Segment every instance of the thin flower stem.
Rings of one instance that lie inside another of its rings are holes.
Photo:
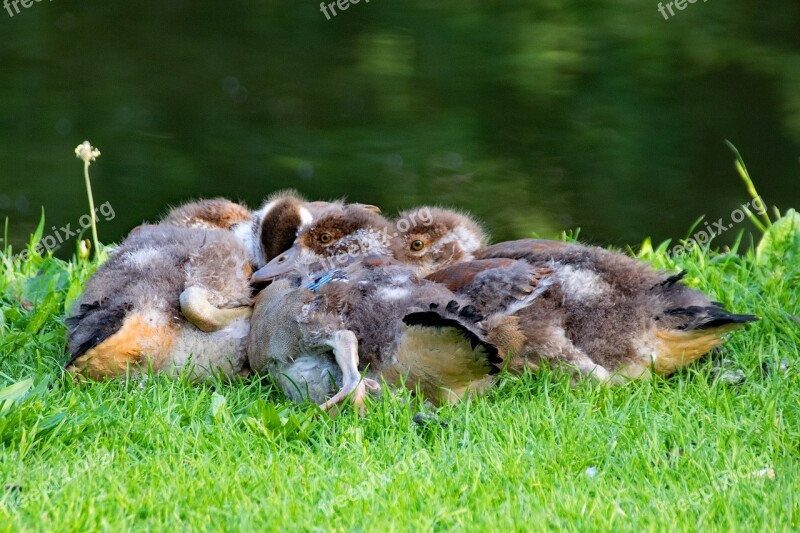
[[[95,209],[91,184],[90,180],[89,171],[90,162],[86,159],[84,162],[84,174],[87,193],[91,215],[91,221],[93,242],[95,251],[95,256],[97,259],[99,252],[99,243],[97,230]]]

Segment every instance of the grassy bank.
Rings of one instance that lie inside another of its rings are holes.
[[[706,291],[736,312],[758,314],[763,320],[732,337],[723,350],[678,375],[609,389],[583,382],[573,389],[566,377],[549,371],[517,378],[504,375],[490,395],[433,412],[409,396],[383,396],[361,420],[349,409],[335,420],[317,416],[311,407],[291,405],[265,381],[196,384],[158,376],[121,382],[76,385],[61,376],[65,339],[63,316],[95,266],[84,258],[66,262],[32,253],[23,260],[4,253],[0,279],[0,531],[147,528],[239,529],[277,530],[289,523],[304,530],[396,530],[480,527],[494,530],[553,527],[641,530],[709,526],[776,530],[800,528],[800,290],[800,216],[792,212],[770,228],[758,246],[743,244],[728,254],[695,247],[679,257],[668,255],[666,244],[655,250],[646,245],[640,255],[660,268],[689,270],[688,284]]]

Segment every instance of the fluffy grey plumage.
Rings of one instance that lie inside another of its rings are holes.
[[[497,350],[486,340],[489,334],[484,328],[481,316],[441,284],[418,280],[409,267],[383,264],[374,267],[360,261],[339,272],[315,292],[306,289],[310,278],[294,284],[287,280],[278,281],[263,291],[256,301],[248,348],[249,360],[254,370],[268,370],[290,397],[296,400],[307,399],[320,403],[331,397],[336,387],[347,388],[336,350],[336,335],[353,335],[357,341],[356,368],[375,381],[382,379],[419,390],[432,401],[455,400],[485,381],[501,364]],[[351,388],[360,401],[364,392]]]
[[[270,250],[281,243],[291,243],[300,225],[311,222],[313,211],[323,208],[319,203],[308,203],[289,192],[267,200],[264,207],[245,220],[242,206],[220,199],[198,201],[173,209],[161,224],[140,226],[115,250],[107,263],[101,266],[87,284],[69,324],[70,371],[98,378],[125,375],[129,366],[136,370],[150,365],[156,371],[178,370],[191,364],[197,376],[220,372],[231,375],[243,370],[245,362],[245,346],[249,325],[251,291],[249,281],[253,266],[262,266]]]
[[[192,361],[198,374],[220,370],[227,374],[233,374],[243,369],[247,316],[212,334],[204,334],[188,323],[181,312],[180,295],[188,286],[204,290],[210,304],[224,309],[249,305],[249,275],[251,271],[246,250],[231,232],[215,229],[182,228],[165,225],[145,225],[128,238],[94,274],[77,304],[75,315],[67,321],[71,361],[66,365],[74,371],[84,371],[92,377],[113,377],[125,372],[127,364],[133,367],[152,365],[154,370],[179,369]],[[103,342],[118,334],[125,336],[125,347],[112,346],[111,352],[103,347]]]

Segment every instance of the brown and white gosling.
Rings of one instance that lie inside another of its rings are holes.
[[[439,210],[431,218],[435,233],[423,224],[412,224],[400,236],[405,240],[398,248],[404,252],[397,259],[413,265],[422,265],[425,271],[439,270],[428,277],[472,299],[479,306],[493,303],[470,293],[479,285],[484,295],[503,285],[506,276],[497,273],[498,261],[508,261],[508,269],[515,268],[516,261],[523,261],[540,271],[548,289],[517,314],[524,342],[509,368],[520,371],[526,366],[536,369],[541,364],[566,363],[603,381],[621,381],[648,377],[651,371],[661,375],[668,375],[698,359],[723,342],[724,335],[758,319],[752,315],[733,314],[701,292],[681,284],[685,272],[673,275],[658,272],[649,265],[620,253],[590,246],[532,239],[506,242],[484,247],[485,236],[473,222],[457,213]],[[482,269],[491,267],[493,274],[475,282]],[[400,215],[406,219],[420,218],[415,210]],[[476,261],[472,263],[453,261],[454,257]],[[440,253],[446,245],[448,253]]]
[[[119,246],[89,280],[72,316],[67,319],[70,358],[66,366],[69,372],[97,379],[119,377],[151,368],[158,372],[177,372],[190,365],[194,378],[217,373],[234,376],[245,368],[245,347],[249,326],[251,295],[249,277],[253,270],[290,245],[299,227],[313,219],[313,212],[322,207],[291,193],[280,193],[270,198],[260,210],[250,215],[243,206],[221,199],[195,202],[173,209],[160,224],[140,226]]]

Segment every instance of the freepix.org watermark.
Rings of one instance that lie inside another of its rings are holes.
[[[52,225],[51,232],[43,236],[38,243],[33,246],[33,252],[38,255],[44,255],[48,253],[56,251],[72,238],[76,237],[83,231],[88,230],[91,226],[92,219],[91,214],[84,214],[79,218],[77,227],[70,223],[58,228]],[[95,220],[99,221],[101,216],[104,221],[109,222],[115,218],[115,211],[110,202],[106,202],[95,208]],[[28,258],[30,251],[24,248],[19,254],[19,258],[24,261]]]
[[[320,5],[320,10],[325,16],[327,20],[331,20],[331,18],[337,16],[337,7],[339,12],[346,11],[352,5],[358,4],[362,0],[336,0],[338,1],[327,3],[323,1]],[[370,0],[364,0],[365,3],[369,3]]]
[[[688,496],[677,501],[676,508],[683,512],[691,508],[703,507],[714,494],[721,494],[742,482],[751,479],[757,479],[774,480],[776,476],[775,471],[772,467],[767,466],[769,463],[764,456],[756,460],[766,466],[757,470],[752,470],[752,464],[743,464],[734,470],[727,472],[713,480],[710,484],[689,494]]]
[[[8,13],[10,17],[13,17],[21,12],[20,6],[25,9],[32,7],[35,3],[39,3],[45,0],[3,0],[3,7]]]
[[[676,0],[665,3],[659,1],[658,10],[665,20],[668,20],[677,14],[675,10],[682,11],[686,9],[689,4],[694,4],[700,0]],[[705,4],[708,0],[702,0]]]
[[[766,207],[761,197],[756,197],[752,201],[742,205],[738,208],[731,212],[729,217],[730,223],[723,218],[720,218],[716,221],[705,221],[703,229],[697,231],[683,243],[675,246],[669,253],[673,256],[681,256],[695,247],[701,247],[722,234],[734,228],[745,220],[749,210],[762,216],[766,211]]]

